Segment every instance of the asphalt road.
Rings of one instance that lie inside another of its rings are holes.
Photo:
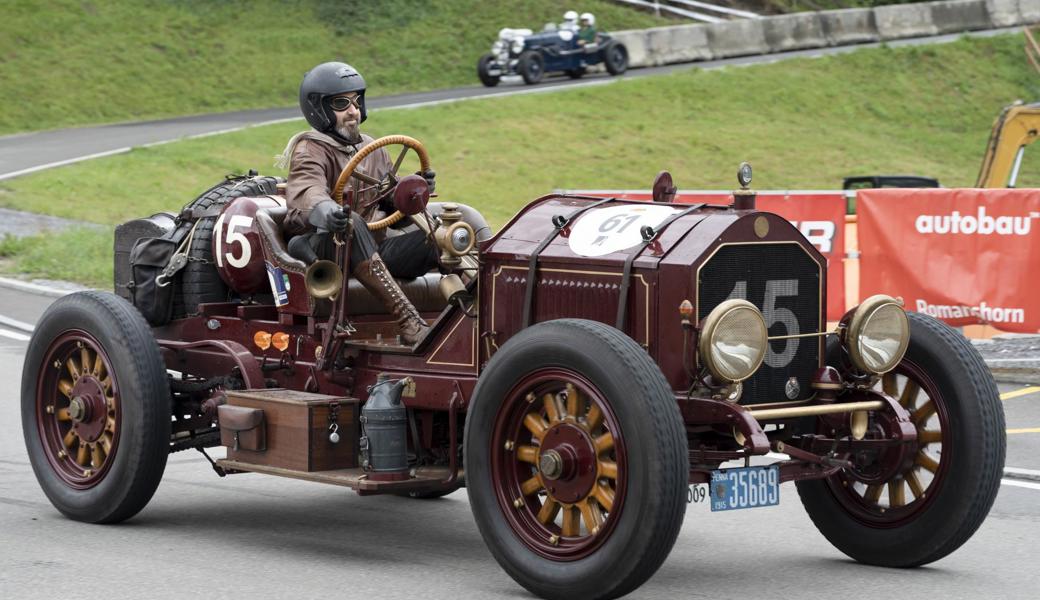
[[[134,147],[157,144],[187,137],[208,135],[260,124],[301,118],[298,107],[288,107],[184,117],[159,121],[139,122],[38,132],[0,137],[0,180],[85,159],[124,152]],[[791,58],[823,56],[850,52],[881,44],[864,44],[771,54],[631,70],[620,78],[613,78],[604,73],[590,74],[581,80],[574,81],[565,77],[547,77],[546,81],[536,86],[524,86],[517,77],[494,88],[473,86],[427,92],[378,97],[378,87],[370,88],[369,108],[375,110],[397,107],[411,107],[497,95],[547,92],[570,87],[608,84],[621,79],[628,79],[689,69],[708,69],[774,62]],[[960,34],[888,42],[892,47],[950,42],[959,38]],[[967,33],[972,37],[983,37],[1018,32],[1019,27]]]
[[[19,387],[26,337],[12,327],[0,325],[0,421],[8,425],[0,439],[0,596],[6,599],[70,597],[177,598],[204,593],[207,598],[531,598],[500,569],[488,552],[472,520],[465,491],[432,502],[390,497],[360,497],[343,488],[252,474],[218,478],[198,453],[173,454],[156,496],[142,513],[125,524],[109,526],[85,525],[65,519],[46,501],[29,466],[20,430]],[[792,484],[782,485],[780,506],[711,514],[705,504],[690,505],[678,542],[660,572],[630,597],[674,600],[678,598],[892,598],[941,597],[947,600],[989,598],[1035,598],[1039,582],[1035,561],[1040,539],[1040,483],[1005,478],[993,510],[976,535],[954,554],[932,565],[910,571],[861,566],[845,558],[818,534],[802,509]],[[1009,427],[1007,466],[1040,472],[1040,388],[1000,385]],[[52,300],[0,288],[0,311],[31,325]]]
[[[107,597],[181,598],[202,592],[212,598],[415,598],[498,598],[531,597],[502,571],[489,554],[471,518],[464,490],[435,502],[388,497],[360,497],[342,488],[250,474],[219,479],[200,455],[186,452],[172,455],[157,495],[141,514],[123,525],[94,527],[67,520],[54,510],[38,487],[28,463],[21,434],[19,400],[22,362],[28,336],[23,325],[34,324],[51,299],[0,288],[0,413],[7,434],[0,436],[0,598]],[[917,570],[892,570],[861,566],[845,558],[817,533],[800,506],[792,484],[783,484],[779,507],[711,514],[705,505],[690,505],[680,538],[665,565],[631,598],[863,597],[1034,598],[1038,585],[1035,554],[1040,538],[1040,483],[1007,478],[990,516],[970,542],[945,560]],[[0,137],[0,179],[137,146],[298,117],[295,107]],[[1008,421],[1008,467],[1040,473],[1040,389],[1001,385]],[[565,86],[606,84],[617,80],[595,75],[579,82],[557,79],[535,87],[466,88],[370,100],[374,109],[447,101],[503,93],[537,93]],[[714,68],[852,51],[854,46],[632,71],[626,78],[692,68]],[[898,45],[950,41],[958,35],[892,43]],[[988,36],[1014,30],[975,33]]]

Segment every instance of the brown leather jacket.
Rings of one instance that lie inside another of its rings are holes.
[[[286,195],[288,211],[283,228],[286,234],[291,236],[314,231],[307,220],[314,206],[323,201],[332,199],[331,194],[337,180],[344,167],[357,150],[352,146],[339,144],[334,138],[318,132],[310,131],[301,134],[291,153]],[[347,183],[347,189],[353,188],[358,197],[357,210],[366,221],[376,220],[386,214],[375,201],[379,190],[352,177]],[[356,171],[380,180],[393,168],[386,149],[379,149],[366,157]],[[362,141],[356,149],[364,147],[374,140],[369,136],[362,133]],[[377,235],[377,242],[381,241]]]

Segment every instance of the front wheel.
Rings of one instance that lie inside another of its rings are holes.
[[[519,58],[517,68],[523,79],[526,84],[538,84],[543,78],[545,73],[544,66],[544,58],[536,51],[526,51]]]
[[[23,433],[31,465],[45,494],[58,510],[74,520],[98,523],[115,523],[132,517],[148,503],[161,479],[168,455],[171,424],[171,408],[165,368],[151,330],[139,312],[124,299],[106,292],[81,292],[58,299],[43,315],[29,344],[23,369],[21,399]]]
[[[995,383],[980,356],[963,336],[939,321],[918,313],[909,313],[910,341],[904,360],[891,372],[883,375],[879,390],[897,399],[910,414],[918,435],[917,447],[911,450],[912,461],[900,461],[893,448],[853,458],[858,466],[825,479],[797,482],[800,498],[814,524],[835,547],[859,562],[890,567],[913,567],[936,561],[952,552],[969,539],[984,520],[997,495],[1004,466],[1006,433],[1003,411]],[[883,420],[872,420],[871,436],[885,436]],[[910,462],[909,468],[892,467]]]
[[[464,448],[468,492],[474,516],[486,544],[501,566],[521,585],[544,598],[615,598],[636,589],[658,569],[674,544],[684,518],[688,460],[685,432],[673,393],[657,365],[639,345],[618,330],[597,322],[569,319],[546,322],[527,328],[508,341],[489,363],[478,383],[466,423]]]
[[[491,65],[495,62],[495,56],[489,53],[482,56],[478,61],[477,69],[478,77],[483,85],[487,87],[493,87],[498,85],[500,81],[500,76],[490,74]]]

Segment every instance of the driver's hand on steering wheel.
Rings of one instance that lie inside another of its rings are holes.
[[[308,222],[317,229],[323,229],[330,232],[339,233],[345,232],[348,226],[350,220],[349,207],[342,206],[331,200],[327,200],[321,202],[314,207],[309,215]]]
[[[426,180],[428,187],[429,194],[434,194],[436,185],[436,181],[435,180],[436,174],[434,170],[429,168],[424,171],[416,173],[420,175]]]

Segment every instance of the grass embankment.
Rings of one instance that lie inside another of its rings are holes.
[[[299,81],[306,70],[323,61],[343,60],[361,68],[373,96],[465,85],[479,85],[474,71],[478,57],[487,52],[501,27],[541,28],[545,22],[560,22],[564,8],[554,0],[382,0],[378,2],[330,0],[175,0],[159,2],[152,0],[4,0],[0,30],[0,134],[90,124],[276,106],[292,106],[297,102]],[[671,22],[606,0],[583,0],[582,9],[595,12],[603,28],[622,29],[647,27]]]
[[[441,197],[477,206],[497,228],[526,202],[557,188],[649,188],[656,171],[669,168],[681,189],[733,189],[738,162],[749,159],[755,167],[757,189],[837,189],[844,175],[909,173],[933,176],[949,187],[973,185],[993,119],[1001,107],[1016,98],[1040,98],[1040,82],[1026,64],[1017,35],[925,47],[863,50],[846,55],[712,71],[688,71],[561,92],[479,100],[410,110],[376,111],[364,126],[372,136],[403,132],[422,140],[430,151]],[[0,206],[68,217],[72,215],[108,226],[163,210],[175,210],[227,173],[257,169],[271,174],[272,157],[304,122],[289,123],[150,148],[0,182]],[[9,269],[110,287],[112,238],[109,230],[70,233],[0,244],[0,254],[14,257]],[[1025,165],[1021,185],[1040,185],[1040,159]]]

